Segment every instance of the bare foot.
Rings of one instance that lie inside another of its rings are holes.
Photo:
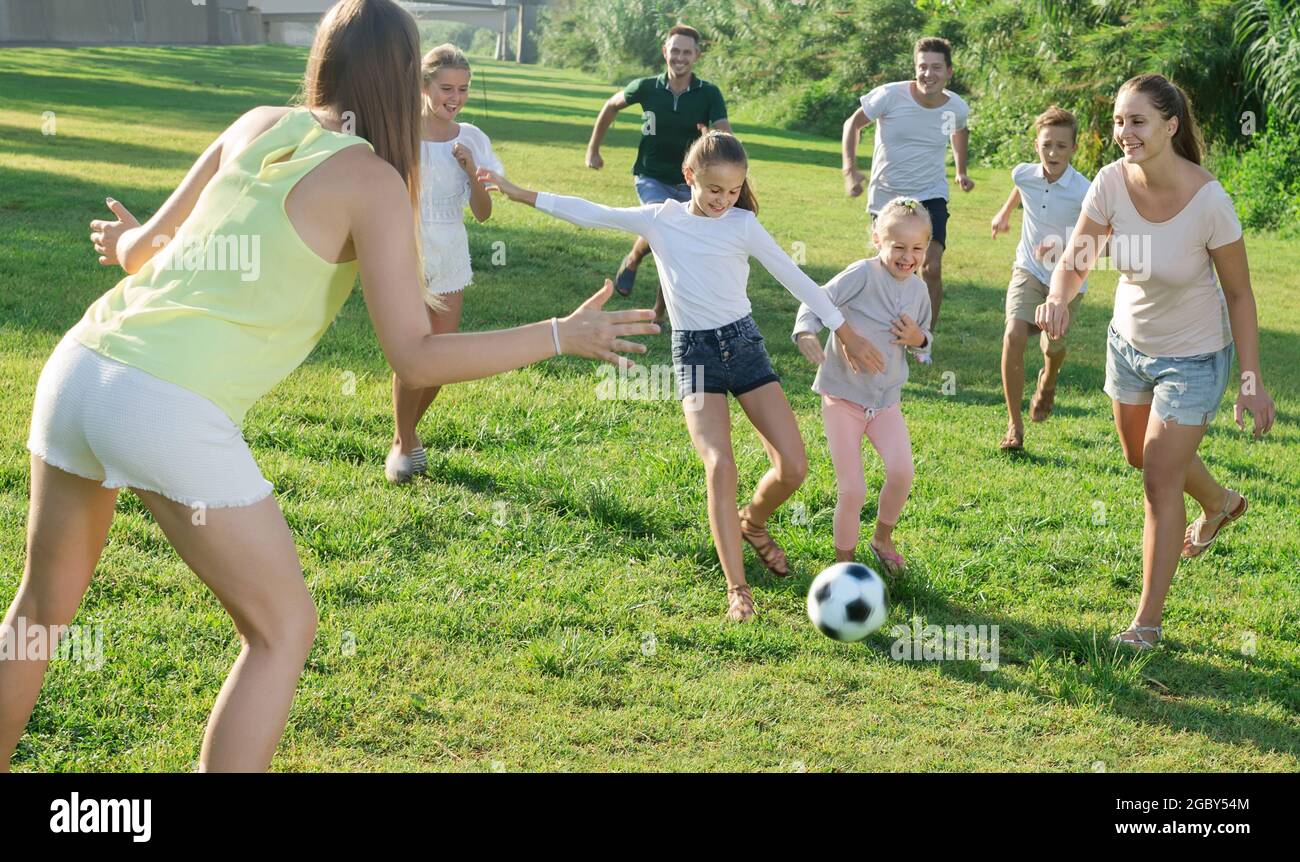
[[[1044,385],[1044,378],[1048,369],[1042,368],[1039,373],[1035,392],[1031,398],[1030,407],[1030,415],[1031,421],[1042,422],[1049,418],[1054,408],[1054,399],[1056,388],[1055,383],[1049,388]]]

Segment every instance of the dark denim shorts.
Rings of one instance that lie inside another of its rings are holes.
[[[780,379],[771,366],[762,335],[751,316],[747,316],[715,330],[672,330],[672,352],[678,398],[683,399],[696,392],[740,395]]]

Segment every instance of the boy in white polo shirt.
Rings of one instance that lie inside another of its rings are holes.
[[[991,222],[993,238],[1009,229],[1009,214],[1020,203],[1024,210],[1021,234],[1006,300],[1006,323],[1001,364],[1002,378],[1009,418],[1008,428],[999,446],[1005,450],[1022,450],[1024,434],[1021,404],[1024,385],[1024,353],[1031,331],[1035,331],[1035,308],[1046,299],[1052,271],[1077,221],[1090,181],[1069,164],[1076,149],[1077,125],[1074,115],[1054,105],[1035,118],[1035,146],[1040,163],[1020,163],[1010,172],[1015,188]],[[1052,339],[1043,331],[1039,337],[1044,360],[1030,404],[1030,419],[1038,423],[1047,419],[1052,412],[1057,378],[1066,355],[1066,339]],[[1087,287],[1086,280],[1069,308],[1072,320]]]

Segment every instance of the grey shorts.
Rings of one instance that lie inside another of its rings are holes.
[[[678,398],[682,400],[697,392],[740,395],[780,379],[771,366],[762,335],[752,317],[747,316],[717,329],[701,330],[672,330],[672,352]]]

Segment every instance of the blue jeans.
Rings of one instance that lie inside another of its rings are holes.
[[[661,203],[669,199],[685,203],[691,200],[691,190],[688,184],[671,185],[647,176],[635,175],[634,179],[637,196],[642,204]]]
[[[1214,417],[1227,386],[1235,347],[1230,343],[1217,352],[1181,357],[1151,357],[1136,349],[1112,327],[1108,328],[1105,391],[1112,399],[1125,404],[1151,404],[1154,412],[1163,421],[1171,420],[1183,425],[1208,425]]]

